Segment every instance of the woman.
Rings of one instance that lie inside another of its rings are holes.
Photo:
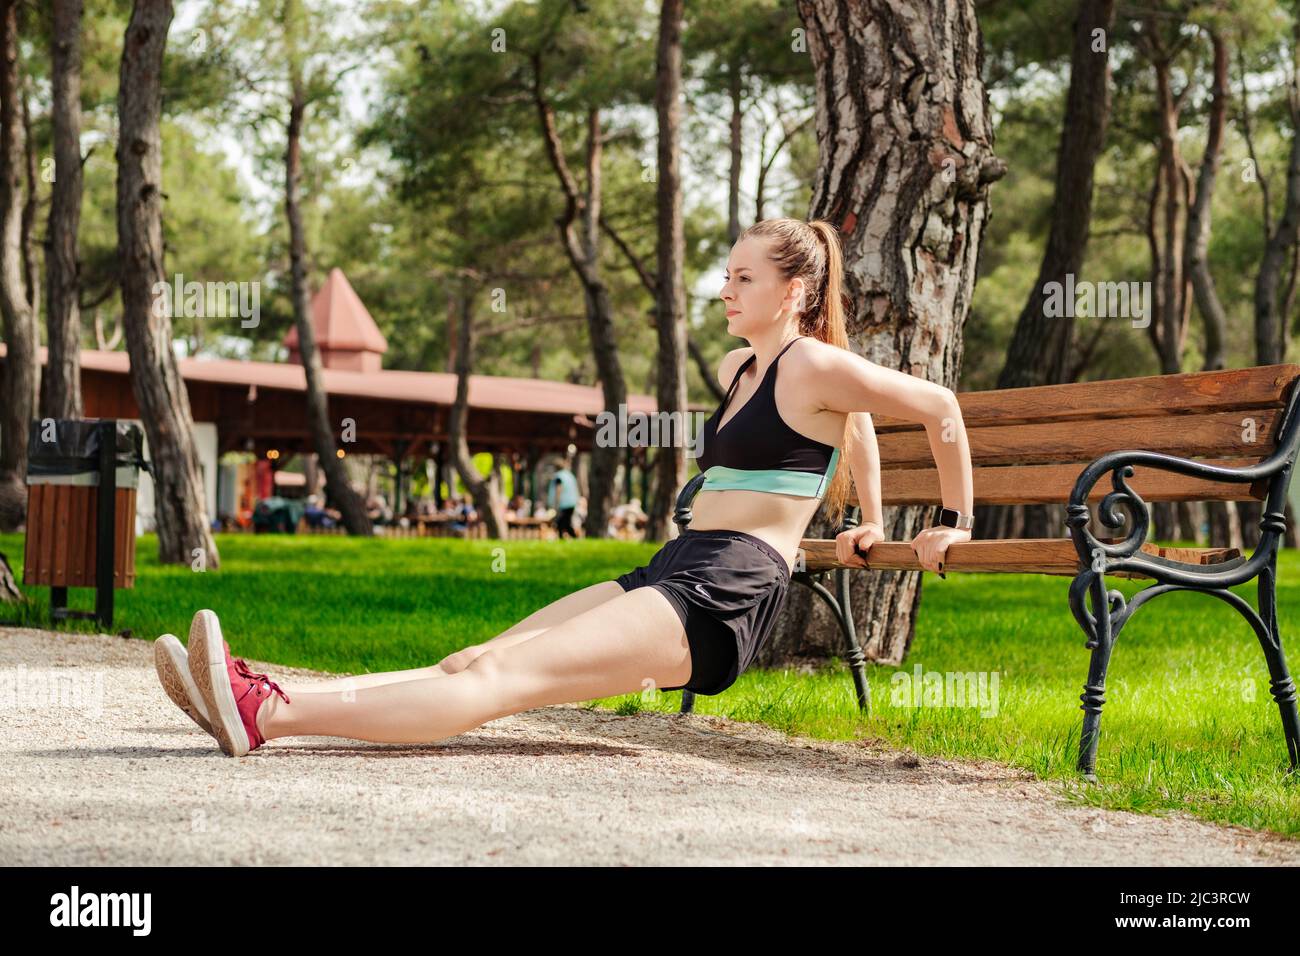
[[[849,351],[841,296],[842,266],[837,233],[829,223],[781,219],[758,222],[743,234],[732,250],[723,289],[729,332],[751,343],[724,356],[717,378],[730,386],[727,398],[704,426],[701,466],[706,478],[694,501],[691,525],[642,567],[566,595],[483,644],[466,647],[430,667],[282,687],[232,656],[211,610],[199,611],[190,632],[188,662],[179,641],[167,634],[156,643],[159,672],[169,696],[215,737],[224,753],[239,756],[278,736],[324,735],[391,743],[431,742],[458,735],[497,718],[542,706],[638,692],[653,687],[720,694],[750,665],[770,632],[785,597],[802,534],[826,495],[837,524],[848,496],[849,475],[836,467],[843,449],[868,521],[836,537],[837,557],[846,564],[863,564],[856,554],[882,538],[879,468],[870,411],[924,423],[941,480],[946,518],[963,527],[928,527],[910,542],[923,568],[939,572],[948,545],[969,539],[973,496],[969,450],[959,407],[950,389],[873,364]]]

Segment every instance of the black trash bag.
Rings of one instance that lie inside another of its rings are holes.
[[[47,421],[32,419],[29,429],[27,477],[58,476],[98,473],[101,442],[100,420],[57,420]],[[132,422],[116,421],[114,462],[118,468],[129,467],[144,468],[152,477],[154,469],[143,459],[143,430]]]

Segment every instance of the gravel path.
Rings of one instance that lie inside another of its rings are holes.
[[[502,719],[444,742],[410,747],[311,736],[276,739],[243,759],[230,759],[169,701],[156,680],[150,641],[0,627],[0,865],[419,864],[787,864],[1274,865],[1300,862],[1300,842],[1177,816],[1162,818],[1071,805],[1029,774],[995,764],[945,761],[857,743],[793,739],[764,727],[707,715],[650,713],[622,716],[572,705],[544,708]],[[56,668],[86,695],[38,705],[21,688],[48,685]],[[251,661],[255,669],[302,680],[326,675]]]

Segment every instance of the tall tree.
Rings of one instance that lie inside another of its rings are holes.
[[[467,275],[457,291],[458,331],[455,348],[456,396],[450,412],[448,429],[452,465],[471,496],[476,510],[484,522],[487,536],[494,539],[506,539],[508,530],[503,501],[495,480],[497,460],[493,457],[491,478],[485,478],[474,465],[468,445],[469,383],[472,368],[475,334],[473,318],[475,282]]]
[[[1267,176],[1258,166],[1251,129],[1249,105],[1245,96],[1245,78],[1243,74],[1242,126],[1263,199],[1260,221],[1264,238],[1264,249],[1256,275],[1254,290],[1254,362],[1260,365],[1285,362],[1290,330],[1289,310],[1300,269],[1300,65],[1300,10],[1292,5],[1292,34],[1287,65],[1289,76],[1285,99],[1285,113],[1290,129],[1290,145],[1285,170],[1285,185],[1282,213],[1274,226]],[[1258,546],[1263,503],[1252,500],[1236,504],[1243,544],[1250,549]],[[1294,520],[1288,507],[1289,528],[1286,541],[1295,540]],[[1282,295],[1284,272],[1290,268],[1287,294]],[[1239,47],[1239,55],[1244,61],[1244,54]]]
[[[1203,370],[1216,370],[1226,368],[1225,346],[1227,319],[1209,268],[1208,245],[1211,229],[1212,198],[1221,157],[1228,99],[1228,50],[1220,30],[1210,27],[1202,31],[1210,40],[1213,60],[1211,98],[1208,116],[1207,141],[1198,172],[1193,201],[1189,212],[1183,253],[1185,273],[1189,276],[1193,288],[1194,300],[1204,326],[1205,342]]]
[[[993,154],[992,122],[981,74],[982,46],[973,0],[930,0],[904,5],[850,5],[831,0],[798,0],[816,82],[818,166],[809,216],[838,223],[844,245],[846,293],[856,306],[856,319],[848,327],[851,348],[871,361],[956,389],[962,355],[962,328],[968,314],[981,241],[988,218],[988,185],[1005,175],[1006,165]],[[900,661],[910,644],[920,593],[920,572],[886,572],[853,582],[852,608],[868,654],[878,660]],[[777,656],[796,650],[814,630],[815,611],[809,595],[791,593],[783,625],[766,653]],[[935,508],[908,506],[883,510],[888,540],[909,540],[934,521]],[[809,537],[833,537],[837,530],[820,514],[809,529]],[[890,91],[894,95],[865,95],[865,91]]]
[[[165,305],[166,290],[162,228],[161,73],[173,9],[171,0],[135,0],[124,38],[118,89],[117,202],[118,253],[125,334],[130,359],[131,383],[147,436],[155,472],[155,511],[161,563],[190,563],[200,556],[208,569],[219,566],[219,557],[206,512],[188,394],[179,373],[172,345],[170,310]]]
[[[658,248],[658,292],[656,308],[658,343],[657,411],[680,420],[688,408],[685,369],[686,345],[686,296],[684,282],[684,241],[680,160],[680,132],[682,84],[682,0],[662,0],[657,53],[656,111],[658,128],[657,164]],[[658,449],[655,456],[657,480],[648,511],[646,537],[650,540],[665,540],[674,529],[671,523],[676,497],[686,479],[686,462],[683,447],[672,439]]]
[[[35,238],[39,190],[36,159],[37,144],[33,129],[31,105],[32,79],[30,72],[20,67],[20,72],[24,73],[21,97],[26,191],[21,220],[21,242],[28,300],[28,305],[33,314],[33,325],[39,330],[40,320],[41,259],[37,252]]]
[[[285,208],[290,234],[291,295],[301,361],[305,371],[307,390],[307,414],[312,440],[319,464],[325,474],[327,496],[339,510],[348,532],[354,535],[370,535],[373,529],[362,498],[350,483],[344,463],[337,455],[337,446],[330,423],[322,366],[312,327],[306,278],[306,241],[302,218],[300,195],[302,131],[308,105],[307,82],[305,78],[301,35],[306,25],[298,0],[285,0],[280,23],[284,33],[289,79],[289,108],[286,129],[285,169]]]
[[[568,166],[554,108],[547,95],[543,55],[535,50],[531,58],[533,73],[533,95],[548,156],[564,193],[565,209],[556,219],[562,245],[583,290],[591,346],[606,410],[615,416],[627,403],[627,388],[618,352],[613,309],[607,285],[600,275],[599,225],[601,193],[602,130],[598,108],[588,110],[586,191],[581,191]],[[590,538],[607,537],[609,513],[617,492],[616,477],[623,450],[594,443],[591,451],[584,533]],[[580,235],[575,225],[581,215],[583,227]]]
[[[47,292],[48,356],[43,384],[42,414],[56,418],[81,418],[83,411],[80,377],[80,351],[81,329],[79,306],[80,287],[78,253],[78,236],[82,204],[81,107],[81,47],[83,0],[53,0],[51,11],[52,121],[55,178],[52,186],[47,239]]]
[[[1212,200],[1221,156],[1228,101],[1228,49],[1220,29],[1210,27],[1202,31],[1210,38],[1212,53],[1212,85],[1206,145],[1197,175],[1194,197],[1189,212],[1183,253],[1184,269],[1192,284],[1194,302],[1202,321],[1205,344],[1202,370],[1214,370],[1226,368],[1227,317],[1215,286],[1208,259],[1208,247],[1211,230]],[[1243,544],[1235,502],[1211,501],[1205,503],[1209,546],[1242,548]],[[1199,530],[1199,519],[1193,519],[1193,530]]]
[[[1185,32],[1178,20],[1169,26],[1169,36],[1163,35],[1155,10],[1143,17],[1142,29],[1136,33],[1137,47],[1152,65],[1156,93],[1157,167],[1148,209],[1148,234],[1152,260],[1153,316],[1147,330],[1158,355],[1162,375],[1181,372],[1191,305],[1189,278],[1184,271],[1183,251],[1190,187],[1179,141],[1180,115],[1193,84],[1190,79],[1175,93],[1173,83],[1177,57],[1191,44],[1194,35]]]
[[[1084,262],[1092,214],[1095,167],[1104,145],[1110,113],[1110,52],[1115,0],[1082,0],[1074,25],[1069,88],[1057,154],[1051,226],[1036,280],[1017,320],[996,387],[1011,388],[1066,382],[1070,375],[1074,326],[1073,308],[1058,317],[1048,313],[1049,283],[1066,284],[1068,274],[1077,276]],[[1032,506],[980,506],[976,508],[975,533],[980,538],[1055,536],[1064,522],[1060,507]]]
[[[1291,66],[1287,97],[1291,136],[1283,210],[1275,228],[1266,232],[1266,242],[1256,279],[1255,292],[1255,362],[1259,365],[1285,362],[1289,330],[1288,323],[1282,314],[1279,301],[1284,271],[1300,239],[1300,69],[1296,65],[1300,60],[1300,10],[1295,10],[1293,26]]]
[[[10,529],[23,522],[25,509],[28,426],[35,410],[39,384],[38,336],[25,269],[23,242],[25,143],[21,96],[22,82],[18,51],[18,0],[0,0],[0,110],[0,307],[7,350],[0,401],[0,528]]]

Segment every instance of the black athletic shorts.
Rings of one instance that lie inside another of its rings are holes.
[[[789,589],[789,567],[773,546],[755,536],[735,530],[688,530],[665,544],[648,563],[616,578],[625,591],[644,586],[656,587],[670,601],[683,623],[692,658],[692,672],[688,684],[663,690],[688,689],[698,694],[715,695],[729,688],[750,665],[771,632]]]

